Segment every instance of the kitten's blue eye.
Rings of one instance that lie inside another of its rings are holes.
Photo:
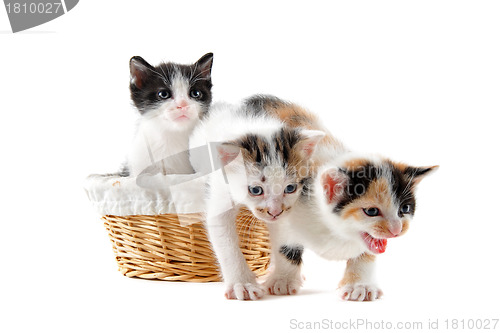
[[[409,204],[405,204],[400,207],[400,211],[402,214],[406,214],[410,213],[411,209],[411,205]]]
[[[249,186],[248,189],[249,193],[253,196],[259,196],[263,194],[263,188],[260,186]]]
[[[370,208],[364,208],[363,210],[366,215],[370,217],[374,217],[380,215],[380,212],[378,208],[372,207]]]
[[[290,194],[295,192],[297,189],[297,184],[291,184],[287,185],[284,191],[284,193]]]
[[[190,91],[190,96],[193,98],[198,99],[202,97],[202,95],[201,91],[194,89]]]
[[[158,96],[162,99],[168,99],[170,97],[170,93],[168,91],[164,90],[161,90],[158,92]]]

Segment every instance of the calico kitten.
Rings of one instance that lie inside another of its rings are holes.
[[[301,251],[306,246],[324,258],[332,260],[348,260],[344,276],[339,285],[341,296],[344,300],[371,301],[380,298],[382,293],[374,282],[373,273],[376,255],[385,252],[388,239],[402,236],[408,229],[416,209],[415,191],[416,187],[424,177],[436,170],[438,166],[426,167],[414,167],[394,162],[384,158],[348,153],[338,157],[332,166],[326,166],[319,172],[312,190],[311,198],[296,207],[295,214],[288,219],[288,234],[282,238],[281,250],[288,262],[288,270],[295,270],[283,281],[277,282],[282,285],[293,284],[298,278]],[[293,259],[290,255],[292,248],[295,252]],[[272,293],[281,293],[273,288]]]
[[[386,250],[387,239],[404,235],[415,212],[415,190],[420,181],[438,167],[413,167],[400,163],[396,163],[384,158],[351,153],[325,130],[315,116],[300,107],[269,96],[257,96],[247,101],[247,105],[263,114],[278,118],[292,128],[322,129],[327,135],[317,144],[316,152],[310,156],[310,164],[315,179],[309,191],[303,192],[294,206],[293,212],[280,223],[269,225],[270,229],[272,253],[271,269],[264,285],[270,294],[284,295],[297,293],[302,283],[300,268],[302,261],[302,254],[305,247],[311,249],[324,258],[335,260],[348,260],[345,275],[340,284],[341,298],[348,300],[374,300],[380,297],[382,293],[374,283],[372,273],[376,254],[382,253]]]
[[[248,105],[239,106],[224,104],[217,104],[212,107],[209,115],[195,130],[190,139],[191,150],[208,144],[217,148],[211,152],[216,171],[211,173],[211,164],[202,159],[198,161],[192,154],[191,162],[196,172],[209,173],[206,226],[214,250],[219,262],[222,275],[226,285],[226,297],[230,299],[257,299],[263,296],[264,291],[247,265],[239,247],[235,220],[240,207],[246,207],[258,218],[270,224],[277,224],[291,213],[295,203],[307,186],[310,176],[309,158],[314,152],[316,144],[324,137],[324,132],[287,127],[278,119],[265,114],[258,114],[257,110]]]
[[[147,173],[161,172],[165,174],[184,174],[193,172],[187,152],[189,136],[197,123],[207,114],[212,98],[211,70],[213,61],[213,54],[209,52],[192,65],[184,65],[173,63],[162,63],[157,66],[152,66],[142,58],[137,56],[130,58],[130,72],[131,76],[130,87],[131,97],[141,116],[138,123],[137,132],[130,151],[127,162],[128,169],[131,176],[136,176],[148,168]]]

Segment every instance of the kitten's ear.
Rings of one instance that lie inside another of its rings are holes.
[[[198,60],[194,65],[200,73],[200,76],[208,80],[211,79],[211,72],[213,61],[213,53],[207,53]]]
[[[347,186],[349,181],[348,175],[340,169],[334,168],[325,171],[320,175],[321,184],[326,201],[329,204],[335,203],[339,202],[342,197]]]
[[[237,146],[229,143],[223,143],[217,146],[217,148],[219,158],[223,166],[227,165],[228,164],[236,158],[240,152],[240,147]]]
[[[302,137],[298,144],[298,148],[302,153],[303,157],[307,159],[311,157],[314,152],[319,141],[325,136],[324,132],[316,130],[304,130],[300,132]]]
[[[436,166],[422,167],[414,167],[410,166],[406,167],[404,172],[407,176],[411,178],[412,180],[413,185],[415,186],[420,183],[421,180],[425,177],[435,172],[439,167],[438,165],[434,165]]]
[[[130,59],[130,65],[131,83],[140,89],[142,88],[146,79],[149,75],[150,70],[154,70],[155,69],[140,56],[135,56]]]

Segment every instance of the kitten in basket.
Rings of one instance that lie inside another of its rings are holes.
[[[211,176],[209,189],[207,229],[220,264],[226,287],[226,297],[230,299],[254,300],[263,296],[265,289],[271,294],[284,295],[297,293],[302,283],[300,271],[304,246],[329,259],[347,260],[346,274],[341,283],[342,297],[347,300],[373,300],[380,297],[381,292],[373,283],[371,274],[376,254],[384,252],[388,239],[402,235],[406,230],[415,210],[414,189],[422,178],[437,167],[415,168],[380,158],[352,154],[324,128],[315,116],[296,105],[268,96],[256,96],[247,100],[238,108],[231,106],[218,106],[193,134],[191,147],[199,146],[205,141],[223,143],[218,146],[219,159],[225,172]],[[254,215],[268,223],[271,242],[271,269],[264,284],[260,286],[247,266],[239,248],[235,228],[235,218],[238,206],[248,206]],[[192,161],[195,170],[203,170],[203,163]],[[224,119],[222,115],[232,114],[235,119]],[[236,164],[237,156],[242,160]]]
[[[151,65],[139,56],[132,57],[130,61],[130,73],[131,77],[130,86],[131,97],[141,116],[139,120],[136,133],[122,175],[136,176],[148,168],[147,172],[152,173],[162,172],[164,174],[187,174],[193,172],[188,155],[188,144],[189,136],[195,126],[207,113],[212,100],[212,92],[211,71],[213,60],[213,54],[209,52],[192,65],[185,65],[173,63],[162,63],[156,66]]]

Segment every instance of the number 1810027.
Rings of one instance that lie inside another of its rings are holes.
[[[63,11],[62,4],[61,2],[47,3],[41,3],[43,2],[37,3],[34,2],[30,3],[7,3],[6,7],[8,14],[56,14]]]
[[[462,330],[466,329],[473,330],[496,330],[498,327],[499,319],[460,319],[462,320],[456,319],[447,319],[443,322],[445,322],[445,328],[448,330],[455,330],[459,329]]]

